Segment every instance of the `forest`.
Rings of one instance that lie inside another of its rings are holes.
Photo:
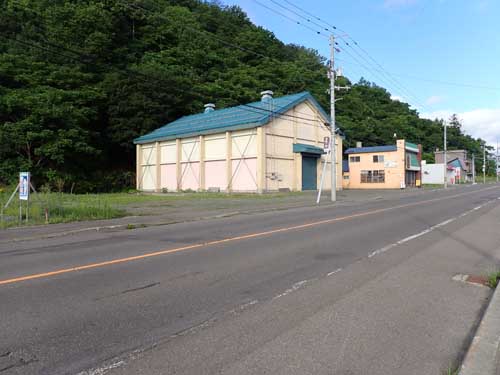
[[[0,174],[0,185],[7,185],[15,181],[20,170],[31,171],[37,185],[61,191],[84,192],[118,191],[134,187],[135,155],[133,139],[182,116],[200,112],[204,103],[213,102],[220,108],[259,100],[259,91],[271,89],[276,96],[309,90],[327,110],[329,101],[326,59],[316,51],[299,45],[284,44],[271,32],[253,24],[242,9],[215,1],[185,0],[0,0]],[[342,76],[338,83],[351,86],[350,90],[338,93],[342,100],[337,103],[337,122],[346,137],[346,148],[361,140],[365,146],[394,143],[394,135],[423,145],[425,159],[432,162],[434,149],[442,147],[443,121],[423,119],[406,103],[391,99],[391,92],[362,78],[357,84]],[[480,155],[482,141],[463,134],[459,120],[454,117],[448,135],[449,149],[463,148]]]

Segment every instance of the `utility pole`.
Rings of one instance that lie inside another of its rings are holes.
[[[496,160],[496,181],[498,184],[499,180],[499,143],[497,138]]]
[[[447,125],[446,121],[443,122],[444,128],[444,149],[443,153],[444,161],[444,187],[446,190],[447,186]]]
[[[473,154],[472,157],[472,184],[476,184],[475,167],[475,154]]]
[[[486,182],[486,158],[485,141],[483,144],[483,184],[487,183]]]
[[[330,36],[330,70],[329,74],[330,82],[330,106],[331,128],[331,148],[330,146],[331,154],[331,201],[334,202],[336,201],[336,135],[335,112],[335,81],[334,60],[335,42],[335,38],[332,33]]]

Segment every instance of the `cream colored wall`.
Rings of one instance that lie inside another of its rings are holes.
[[[145,144],[137,146],[137,188],[146,191],[160,191],[165,188],[171,191],[182,189],[205,190],[211,187],[216,187],[222,190],[245,191],[256,191],[258,187],[257,151],[258,147],[257,129],[228,132],[206,136],[202,136]]]
[[[139,189],[147,191],[153,191],[156,189],[157,177],[157,171],[156,167],[157,161],[157,149],[155,143],[148,143],[150,144],[141,145],[139,154],[140,166],[138,169],[139,174],[138,179]]]
[[[231,140],[230,148],[231,160],[231,166],[228,183],[232,191],[257,191],[258,187],[257,146],[257,130],[255,127],[254,129],[230,132]]]
[[[276,118],[270,123],[264,126],[265,134],[265,148],[266,167],[264,185],[264,190],[276,190],[280,188],[290,188],[290,190],[298,191],[302,190],[302,166],[301,153],[293,153],[293,144],[298,143],[311,145],[323,148],[323,140],[325,136],[330,137],[330,129],[323,125],[326,121],[311,103],[306,101],[284,113],[291,116],[281,116]],[[341,137],[336,137],[337,190],[342,188],[342,141]],[[331,188],[330,169],[330,156],[327,160],[328,165],[323,188],[327,190]],[[318,160],[317,169],[318,179],[317,184],[319,188],[325,154]],[[309,121],[297,117],[309,118],[316,121]]]
[[[405,175],[404,162],[404,147],[399,149],[399,146],[397,151],[389,152],[360,153],[358,154],[348,154],[349,158],[353,156],[360,156],[360,162],[349,162],[349,182],[348,187],[351,189],[400,189],[402,180],[404,182]],[[361,183],[361,170],[385,170],[385,183]],[[373,155],[384,155],[384,163],[373,163]]]

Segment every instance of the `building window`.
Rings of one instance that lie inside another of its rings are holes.
[[[360,156],[351,156],[350,158],[350,162],[360,162]]]
[[[383,163],[384,161],[384,156],[382,155],[373,155],[373,162],[376,163]]]
[[[361,183],[384,183],[385,181],[385,171],[383,170],[378,170],[368,171],[364,170],[362,171],[361,172]]]

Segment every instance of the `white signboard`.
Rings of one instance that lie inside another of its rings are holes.
[[[389,160],[386,160],[384,163],[384,167],[387,168],[396,168],[397,166],[397,162]]]
[[[28,200],[29,198],[30,186],[30,173],[28,172],[20,172],[19,179],[19,199],[22,200]]]
[[[323,142],[323,146],[324,152],[329,153],[331,148],[331,146],[330,137],[326,136],[325,135]]]

